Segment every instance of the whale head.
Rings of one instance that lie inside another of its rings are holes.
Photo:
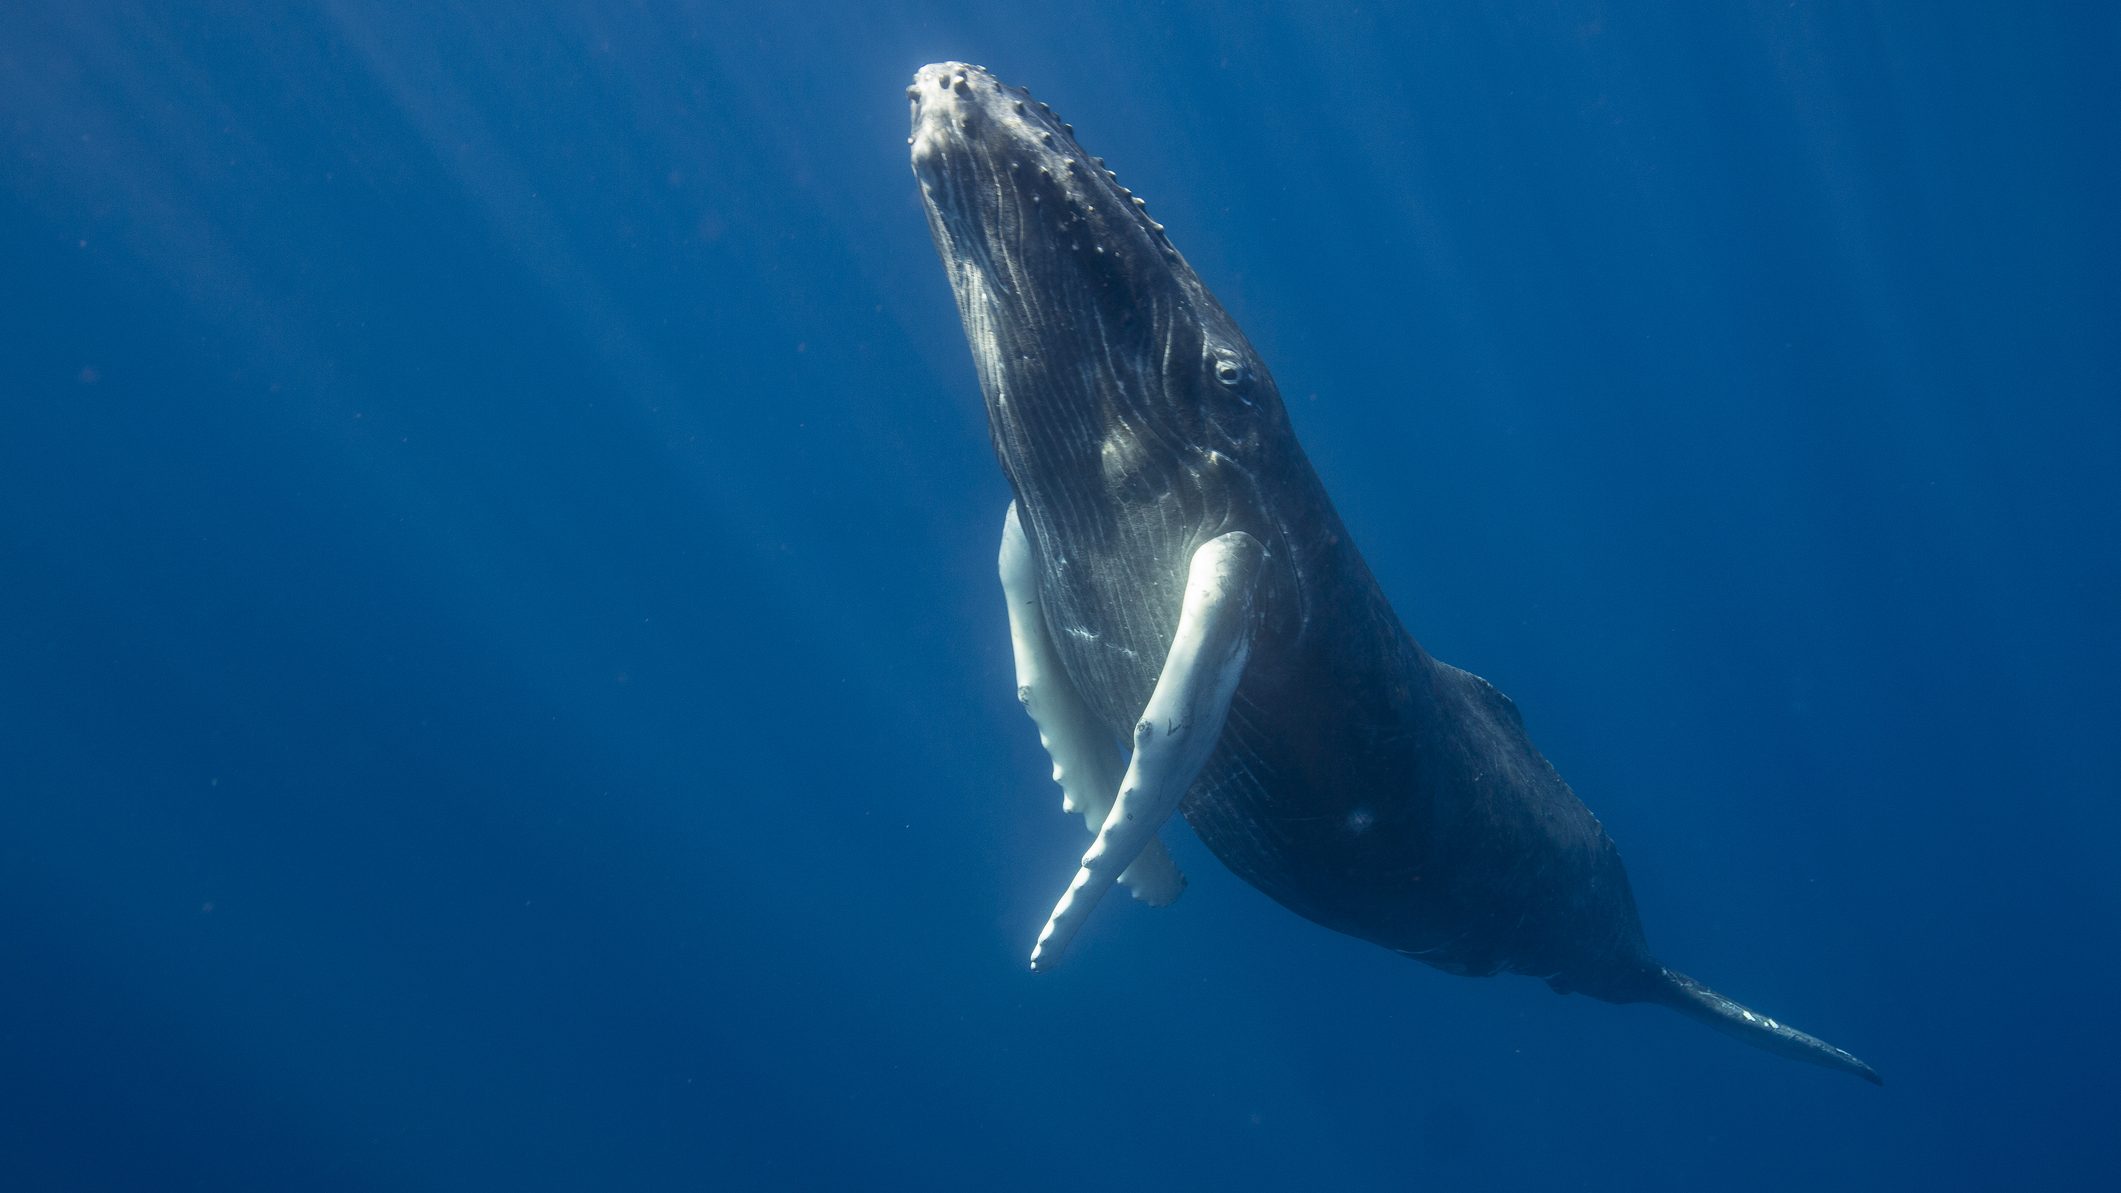
[[[1196,490],[1232,463],[1246,471],[1279,441],[1285,414],[1273,380],[1245,336],[1133,195],[1048,107],[979,67],[950,61],[921,68],[908,92],[912,108],[911,156],[935,242],[951,283],[986,399],[997,450],[1017,486],[1059,485],[1081,500],[1084,479],[1100,477],[1108,492]]]

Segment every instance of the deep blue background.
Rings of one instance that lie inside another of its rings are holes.
[[[711,4],[321,4],[316,12],[37,0],[0,7],[0,1178],[6,1190],[1544,1187],[1638,1189],[2080,1187],[2115,1169],[2121,560],[2121,262],[2116,20],[2107,6],[1432,4],[1275,16],[1221,4],[834,4],[770,16]],[[1015,700],[992,556],[1004,498],[959,330],[905,163],[905,82],[924,61],[978,60],[1054,103],[1159,216],[1275,367],[1306,444],[1405,620],[1436,654],[1494,679],[1625,850],[1652,940],[1670,963],[1866,1056],[1884,1089],[1746,1049],[1665,1012],[1557,998],[1534,981],[1451,978],[1296,921],[1170,832],[1193,889],[1169,912],[1111,904],[1061,973],[1025,972],[1029,941],[1083,846]]]

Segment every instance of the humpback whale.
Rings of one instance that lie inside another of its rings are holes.
[[[911,162],[984,393],[993,447],[1015,497],[1004,517],[999,561],[1019,693],[1050,756],[1066,809],[1082,815],[1095,836],[1035,942],[1033,969],[1055,965],[1102,898],[1118,885],[1159,906],[1179,896],[1184,881],[1155,834],[1177,812],[1222,864],[1284,906],[1309,920],[1460,975],[1522,974],[1605,1001],[1662,1003],[1760,1048],[1880,1082],[1876,1072],[1851,1054],[1719,994],[1656,960],[1646,941],[1619,854],[1601,825],[1531,742],[1514,703],[1483,679],[1431,657],[1399,622],[1302,451],[1267,366],[1143,206],[1046,106],[979,67],[951,61],[922,67],[911,87]]]

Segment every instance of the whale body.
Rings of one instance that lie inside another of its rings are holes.
[[[1522,974],[1605,1001],[1665,1004],[1759,1047],[1879,1082],[1876,1072],[1851,1054],[1728,999],[1658,962],[1647,945],[1620,855],[1601,825],[1534,746],[1512,701],[1479,677],[1431,657],[1402,626],[1301,450],[1268,367],[1142,205],[1048,108],[979,67],[953,62],[923,67],[912,86],[911,160],[983,389],[994,448],[1016,498],[1004,518],[1001,568],[1022,698],[1052,756],[1066,802],[1097,835],[1033,949],[1034,968],[1052,966],[1107,891],[1121,884],[1152,904],[1174,899],[1184,883],[1154,835],[1166,818],[1179,813],[1221,863],[1284,906],[1309,920],[1459,975]]]

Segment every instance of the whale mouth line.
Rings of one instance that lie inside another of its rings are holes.
[[[948,62],[923,67],[909,88],[911,161],[933,236],[959,309],[1006,470],[1021,483],[1068,484],[1063,477],[1084,470],[1134,501],[1164,500],[1181,490],[1210,505],[1254,467],[1263,439],[1256,422],[1278,418],[1279,400],[1264,364],[1140,200],[1048,107],[977,66]]]

